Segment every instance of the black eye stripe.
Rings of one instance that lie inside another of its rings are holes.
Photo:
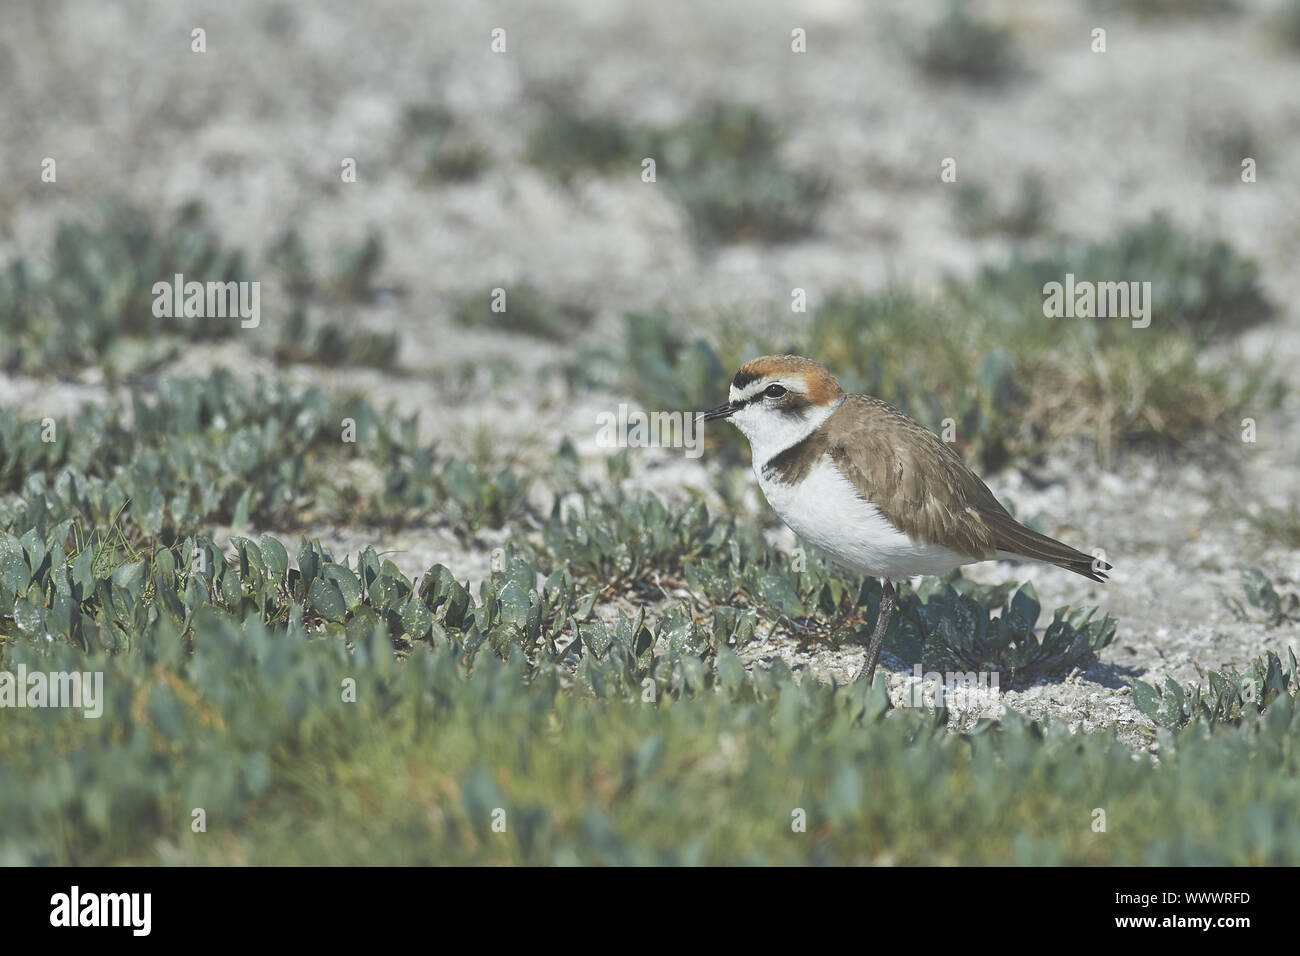
[[[741,409],[749,405],[760,401],[765,397],[777,398],[784,397],[790,394],[788,389],[776,383],[773,383],[764,389],[746,398],[734,400],[730,402],[730,406],[735,410]],[[779,389],[779,393],[770,393],[770,389]]]

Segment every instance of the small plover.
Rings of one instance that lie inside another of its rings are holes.
[[[888,625],[898,605],[893,582],[919,575],[939,575],[965,564],[998,558],[1031,559],[1052,564],[1101,582],[1111,565],[1018,523],[950,445],[890,404],[868,395],[846,394],[824,367],[805,357],[784,355],[759,357],[742,366],[732,381],[728,402],[698,416],[700,420],[728,419],[740,429],[750,443],[755,474],[767,501],[795,534],[850,570],[883,579],[882,600],[859,679],[872,680]]]

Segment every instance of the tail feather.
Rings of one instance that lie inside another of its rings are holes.
[[[1041,561],[1072,571],[1097,582],[1105,582],[1107,578],[1105,573],[1113,568],[1109,563],[1095,558],[1052,538],[1032,530],[1017,521],[1009,515],[985,515],[984,519],[994,533],[998,550]]]

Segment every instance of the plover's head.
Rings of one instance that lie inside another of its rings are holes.
[[[729,402],[702,414],[701,420],[728,419],[746,435],[757,458],[782,450],[803,439],[821,424],[842,402],[844,394],[837,381],[819,364],[809,359],[792,355],[761,356],[747,363],[738,371],[731,384]]]

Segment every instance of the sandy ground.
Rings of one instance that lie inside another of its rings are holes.
[[[902,281],[924,289],[1006,251],[999,238],[971,239],[956,226],[951,189],[937,177],[941,158],[956,157],[960,181],[981,183],[1005,202],[1029,171],[1047,178],[1058,231],[1093,238],[1165,209],[1183,226],[1220,233],[1259,263],[1279,317],[1234,345],[1246,356],[1271,355],[1283,371],[1300,362],[1300,183],[1285,171],[1300,146],[1300,53],[1277,42],[1271,3],[1223,18],[1134,19],[1080,0],[976,5],[1016,27],[1022,71],[1000,91],[929,82],[904,53],[942,4],[819,0],[796,5],[750,0],[709,4],[417,3],[121,2],[9,0],[0,41],[0,171],[0,255],[45,259],[57,221],[92,217],[99,198],[114,193],[161,212],[200,197],[223,238],[259,259],[281,229],[296,223],[319,262],[378,227],[387,242],[381,282],[400,293],[354,313],[358,322],[403,333],[402,373],[294,369],[287,378],[363,389],[376,404],[421,411],[426,432],[457,453],[485,428],[503,457],[537,466],[569,435],[592,482],[605,472],[594,421],[627,397],[531,386],[536,369],[573,359],[569,346],[454,325],[449,306],[456,295],[527,280],[559,299],[582,300],[597,310],[588,343],[614,343],[625,311],[660,304],[703,325],[723,307],[769,317],[787,310],[792,287],[807,288],[811,306],[835,291]],[[1300,588],[1300,553],[1260,540],[1244,517],[1252,509],[1292,502],[1300,458],[1300,400],[1292,394],[1280,412],[1259,412],[1259,441],[1211,459],[1172,461],[1130,455],[1103,472],[1083,445],[1066,447],[1042,467],[985,477],[1025,515],[1042,515],[1047,532],[1107,553],[1117,570],[1104,588],[1056,568],[987,564],[969,572],[982,580],[1033,580],[1044,606],[1098,604],[1121,621],[1116,641],[1084,676],[1003,695],[1002,702],[1032,714],[1058,713],[1084,729],[1136,726],[1127,679],[1200,681],[1207,669],[1244,664],[1266,650],[1300,649],[1296,628],[1239,620],[1224,602],[1241,596],[1240,568],[1260,566],[1282,591]],[[786,161],[830,176],[834,192],[813,236],[797,243],[698,249],[684,215],[656,185],[584,176],[565,188],[525,163],[524,142],[549,101],[562,100],[648,124],[672,122],[712,99],[753,102],[784,126]],[[443,103],[492,159],[477,182],[424,186],[401,140],[402,110],[410,103]],[[440,561],[472,581],[487,574],[493,534],[467,548],[439,528],[415,527],[395,536],[335,527],[306,529],[343,554],[373,543],[413,575]],[[34,414],[59,414],[105,393],[91,372],[79,383],[0,377],[0,402]],[[681,500],[687,487],[707,488],[708,464],[662,450],[634,455],[632,486]],[[270,325],[184,356],[173,371],[191,375],[225,363],[248,375],[273,371],[254,346]],[[801,652],[779,631],[755,656],[781,656],[821,680],[856,673],[859,650]],[[521,368],[520,387],[450,386],[462,366],[505,355]],[[1259,161],[1259,182],[1239,181],[1240,143]],[[341,158],[357,158],[359,182],[339,182]],[[58,183],[40,182],[40,161],[57,158]],[[790,53],[792,28],[807,30],[808,53]],[[1107,29],[1108,53],[1089,51],[1091,30]],[[507,53],[489,51],[490,31],[507,29]],[[899,695],[911,667],[887,659]],[[193,28],[206,30],[207,53],[190,52]]]

